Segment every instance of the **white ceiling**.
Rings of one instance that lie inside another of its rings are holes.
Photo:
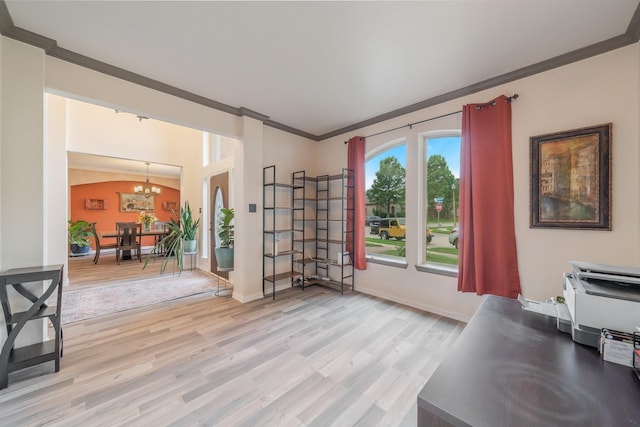
[[[272,121],[318,137],[395,111],[568,53],[625,34],[638,5],[638,0],[536,0],[293,2],[135,1],[5,1],[14,26],[57,41],[59,47],[236,108],[243,107],[268,116]]]

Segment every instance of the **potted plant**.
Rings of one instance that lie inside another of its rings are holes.
[[[220,245],[215,248],[215,252],[217,263],[219,269],[233,269],[234,263],[234,251],[233,247],[234,243],[234,225],[230,223],[234,220],[234,208],[221,208],[217,219],[218,235],[220,239]]]
[[[151,257],[152,253],[164,253],[162,263],[160,269],[160,274],[164,273],[169,261],[172,260],[180,273],[183,270],[185,253],[191,253],[195,252],[195,242],[200,219],[194,220],[189,203],[186,201],[184,207],[180,209],[180,213],[173,212],[173,216],[166,225],[168,232],[156,245],[154,250],[147,257],[143,269],[146,267]],[[187,243],[190,241],[194,243]]]
[[[93,234],[91,224],[84,220],[74,221],[70,219],[68,222],[68,239],[72,255],[85,255],[91,250],[91,243],[90,238]]]
[[[194,220],[190,207],[188,202],[185,202],[185,206],[181,209],[180,214],[180,223],[182,230],[184,245],[184,253],[192,253],[196,252],[196,237],[200,219]]]

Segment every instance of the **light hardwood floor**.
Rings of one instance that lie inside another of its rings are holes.
[[[69,286],[67,289],[72,290],[81,289],[99,285],[128,282],[141,279],[150,278],[159,275],[162,257],[156,258],[152,256],[144,269],[143,267],[147,258],[147,254],[143,254],[141,263],[137,259],[131,260],[122,260],[120,264],[116,263],[115,253],[103,252],[99,259],[98,264],[93,263],[94,254],[78,257],[69,257],[68,268]],[[173,266],[171,260],[167,267],[166,273],[171,273]]]
[[[203,294],[67,325],[64,329],[64,356],[57,374],[50,363],[12,373],[7,390],[0,390],[0,426],[50,425],[69,426],[123,425],[130,426],[416,426],[416,396],[463,328],[461,323],[355,292],[343,295],[320,287],[311,287],[303,291],[297,288],[280,292],[274,302],[270,298],[243,304],[232,299]]]

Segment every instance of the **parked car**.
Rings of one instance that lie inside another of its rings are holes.
[[[458,248],[458,228],[456,225],[451,231],[448,239],[451,245],[452,244],[457,250]]]
[[[379,222],[375,223],[372,223],[370,227],[370,234],[373,235],[378,235],[379,229]]]
[[[386,240],[390,238],[394,238],[398,240],[403,240],[406,236],[406,218],[385,218],[387,219],[382,219],[378,225],[377,229],[379,237]]]
[[[376,224],[380,222],[381,218],[382,217],[376,216],[366,216],[365,221],[365,225],[367,226],[371,226],[372,224]]]

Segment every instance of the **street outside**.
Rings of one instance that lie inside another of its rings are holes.
[[[449,256],[457,258],[457,254],[444,254],[437,250],[438,248],[442,248],[447,251],[451,251],[456,249],[448,242],[449,232],[453,226],[453,223],[449,222],[450,223],[444,223],[440,226],[430,225],[433,237],[431,242],[427,244],[427,251],[433,250],[444,256]],[[386,240],[380,238],[376,235],[370,234],[371,227],[367,226],[365,228],[365,237],[375,239],[372,241],[367,241],[366,252],[369,254],[392,254],[388,251],[395,251],[398,245],[393,243],[398,242],[394,239]]]

